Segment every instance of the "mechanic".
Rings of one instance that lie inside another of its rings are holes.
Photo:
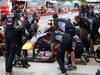
[[[27,54],[28,56],[27,50],[23,51],[20,51],[23,49],[21,49],[23,44],[27,41],[25,35],[25,28],[24,23],[26,22],[27,18],[26,14],[23,12],[22,12],[17,15],[19,15],[18,20],[16,26],[16,31],[17,37],[16,35],[17,43],[17,53],[16,51],[17,58],[21,58],[21,54],[23,54],[23,56],[26,61],[26,64],[24,60],[24,63],[22,63],[23,67],[26,68],[30,67],[29,63],[28,65]],[[14,63],[18,62],[16,61],[15,59]],[[17,65],[16,63],[15,65]],[[21,53],[22,52],[24,53]],[[18,61],[19,61],[19,60],[18,59]],[[22,61],[22,60],[21,59],[21,61]],[[19,65],[19,64],[18,63],[18,65]],[[20,63],[20,65],[21,65],[21,64]]]
[[[5,14],[5,15],[1,17],[2,21],[5,21],[5,41],[6,51],[7,49],[5,56],[5,69],[6,73],[4,74],[8,75],[12,75],[13,63],[16,51],[16,32],[14,28],[14,24],[17,18],[17,15],[13,10],[7,14]]]
[[[81,18],[80,16],[75,16],[76,26],[79,26],[80,29],[80,37],[85,48],[86,48],[87,51],[89,52],[90,51],[91,53],[94,52],[93,41],[91,36],[92,34],[91,33],[92,33],[92,28],[89,19],[86,18]],[[91,50],[91,51],[90,50]]]
[[[55,23],[55,28],[60,30],[62,32],[69,33],[71,35],[72,39],[75,34],[75,26],[72,24],[70,19],[68,17],[67,19],[63,18],[56,18],[55,21],[54,25]],[[72,65],[69,66],[70,70],[76,70],[76,68],[74,60],[75,55],[74,51],[67,51],[66,54],[68,58],[69,56],[72,57],[68,60],[71,60],[70,64]]]
[[[39,27],[38,23],[40,18],[39,15],[34,12],[34,13],[30,15],[25,23],[25,27],[28,32],[28,36],[27,39],[31,39],[33,35],[37,33]]]
[[[63,73],[61,74],[67,75],[67,69],[65,67],[65,60],[64,62],[65,57],[65,53],[66,51],[71,52],[73,51],[72,44],[73,39],[72,38],[70,34],[70,33],[61,32],[59,29],[56,29],[55,32],[53,28],[51,28],[52,37],[51,50],[53,51],[54,50],[58,50],[59,51],[56,57],[58,63],[61,71]],[[75,56],[71,57],[74,58],[74,57]],[[74,65],[73,64],[73,66],[74,66]]]

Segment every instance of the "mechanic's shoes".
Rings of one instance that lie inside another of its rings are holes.
[[[60,74],[63,75],[68,75],[66,71],[64,74]]]
[[[100,75],[100,69],[97,69],[97,71],[95,75]]]
[[[23,64],[23,68],[28,68],[32,65],[29,64]]]
[[[6,72],[5,75],[15,75],[11,72]]]
[[[76,71],[77,69],[78,68],[74,65],[69,65],[67,69],[67,71]]]
[[[82,65],[87,65],[87,63],[84,57],[82,56],[81,55],[80,62]]]
[[[31,67],[31,65],[29,64],[25,64],[29,67]]]

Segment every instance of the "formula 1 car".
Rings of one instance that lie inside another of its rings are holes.
[[[44,62],[54,62],[55,60],[55,59],[52,55],[52,53],[50,47],[51,42],[50,37],[51,36],[47,34],[49,33],[42,33],[44,34],[40,34],[33,36],[31,40],[27,42],[23,45],[22,50],[32,50],[33,48],[33,58],[28,58],[29,61]]]

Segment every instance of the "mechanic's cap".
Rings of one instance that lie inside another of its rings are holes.
[[[58,14],[55,14],[51,17],[53,17],[53,19],[58,18]]]

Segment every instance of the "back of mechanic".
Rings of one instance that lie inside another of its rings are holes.
[[[65,67],[65,61],[64,60],[66,49],[69,53],[69,51],[73,51],[72,44],[73,39],[72,38],[70,34],[68,33],[61,32],[60,30],[57,30],[53,32],[52,35],[52,39],[51,50],[53,50],[57,49],[59,51],[56,57],[58,63],[62,74],[67,75],[67,71]]]
[[[16,12],[15,14],[14,11],[11,11],[11,12],[3,16],[2,15],[2,20],[5,21],[5,44],[7,52],[6,51],[5,58],[5,71],[6,71],[5,75],[12,75],[12,73],[13,63],[16,51],[16,33],[14,28],[14,24],[16,20],[17,16]]]

